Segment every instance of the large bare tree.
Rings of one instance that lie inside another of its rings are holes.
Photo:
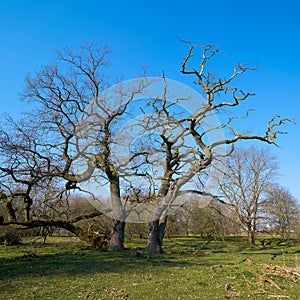
[[[256,149],[253,145],[252,147],[243,149],[236,149],[232,155],[228,158],[227,165],[223,182],[220,183],[220,190],[226,202],[232,209],[237,219],[242,225],[248,236],[248,244],[255,244],[255,236],[258,228],[259,222],[263,217],[262,211],[266,194],[270,187],[275,181],[278,169],[276,162],[276,158],[269,153],[266,149]]]
[[[29,194],[32,184],[38,180],[44,184],[47,180],[60,182],[60,196],[71,191],[86,192],[88,196],[95,198],[93,191],[82,189],[83,184],[93,179],[100,186],[108,185],[111,205],[104,208],[107,214],[108,210],[112,211],[113,222],[110,240],[110,250],[120,250],[124,248],[124,230],[125,222],[121,196],[120,178],[122,171],[126,169],[126,161],[120,162],[112,153],[119,141],[113,138],[114,133],[126,117],[128,106],[136,94],[140,92],[143,84],[132,89],[123,90],[120,86],[116,93],[118,97],[111,98],[104,91],[109,87],[108,80],[104,74],[104,70],[108,65],[107,56],[110,50],[105,46],[92,43],[80,48],[78,52],[67,49],[58,53],[57,62],[43,68],[32,76],[28,76],[26,80],[26,86],[23,96],[24,101],[34,104],[34,110],[28,113],[27,119],[31,120],[18,125],[20,141],[30,135],[30,141],[23,147],[18,141],[15,147],[17,156],[22,157],[21,148],[25,149],[26,154],[22,160],[29,160],[31,155],[40,160],[44,159],[48,169],[44,168],[43,173],[36,178],[29,177],[37,172],[38,166],[32,166],[33,172],[28,170],[24,173],[24,167],[18,163],[2,170],[6,175],[10,175],[16,183],[20,181],[15,174],[22,171],[18,170],[19,165],[23,171],[23,177],[30,178],[29,182],[23,180],[22,184],[28,186],[28,191],[24,197],[24,202],[28,203],[28,208],[32,203]],[[142,153],[132,155],[128,159],[131,163]],[[28,209],[26,221],[30,220]],[[3,133],[4,143],[6,138]],[[107,198],[106,194],[101,198]],[[131,168],[133,173],[135,168]],[[7,131],[7,127],[3,132]]]
[[[110,205],[101,207],[102,211],[110,210],[113,221],[110,243],[111,250],[123,250],[125,221],[132,210],[142,220],[149,221],[149,234],[147,251],[153,253],[162,252],[162,245],[168,214],[181,205],[187,195],[193,194],[210,195],[205,180],[209,175],[212,168],[218,169],[219,161],[231,153],[232,149],[225,149],[225,145],[232,145],[241,140],[258,140],[273,145],[278,134],[276,127],[287,121],[273,118],[269,121],[264,134],[243,134],[234,127],[235,118],[231,116],[224,122],[218,122],[218,116],[222,121],[227,115],[227,110],[232,110],[252,95],[233,86],[236,78],[253,68],[239,64],[233,70],[232,74],[224,78],[215,78],[206,66],[219,51],[212,45],[200,47],[187,43],[189,48],[188,52],[182,63],[181,72],[184,76],[194,76],[196,87],[203,96],[193,91],[180,94],[165,77],[160,80],[163,84],[163,93],[153,94],[157,81],[143,77],[131,85],[121,83],[114,88],[110,87],[103,71],[108,65],[107,59],[108,49],[94,44],[86,45],[77,52],[67,49],[59,53],[57,63],[44,67],[34,75],[27,78],[23,97],[25,101],[33,102],[34,108],[27,116],[28,122],[13,125],[20,130],[14,143],[17,157],[17,165],[9,165],[10,159],[6,159],[2,168],[3,176],[22,186],[22,195],[28,208],[26,218],[30,220],[30,193],[25,195],[24,191],[32,192],[32,186],[47,186],[47,182],[55,183],[61,197],[72,191],[85,192],[95,198],[95,190],[108,184]],[[7,155],[10,145],[9,140],[5,128],[1,138]],[[134,191],[135,195],[143,194],[142,200],[132,201],[132,197],[126,197],[127,191]],[[130,140],[126,133],[136,134],[139,129],[142,137]],[[42,166],[42,170],[28,159],[31,154]],[[131,123],[138,109],[144,117]],[[200,63],[194,66],[194,56],[200,50]],[[31,138],[23,148],[22,143],[27,134]],[[13,202],[3,196],[9,208]],[[90,189],[85,187],[91,182],[97,186]],[[146,92],[149,86],[152,93],[149,98]],[[25,157],[20,149],[26,150]],[[185,91],[182,84],[180,89]],[[23,169],[22,165],[29,165]],[[79,217],[70,223],[77,221]]]
[[[236,124],[244,118],[234,117],[235,108],[254,94],[236,88],[234,84],[236,79],[247,72],[256,69],[240,63],[234,67],[232,74],[226,77],[215,77],[208,66],[219,51],[214,45],[199,46],[188,43],[188,54],[184,57],[181,67],[181,73],[185,76],[190,76],[194,80],[195,88],[204,96],[204,101],[198,102],[196,106],[192,106],[188,111],[177,111],[182,102],[192,101],[193,96],[188,95],[182,98],[177,98],[174,110],[174,103],[168,102],[168,84],[166,84],[164,96],[156,99],[152,104],[156,112],[156,117],[160,124],[155,126],[158,130],[161,142],[163,169],[157,195],[159,204],[152,216],[152,220],[149,224],[149,235],[147,247],[147,251],[151,253],[161,252],[168,211],[174,205],[181,201],[177,199],[189,194],[209,194],[208,187],[203,185],[196,189],[189,190],[190,183],[196,178],[202,181],[213,166],[218,173],[219,161],[231,154],[233,147],[237,142],[245,140],[254,140],[264,142],[268,144],[274,144],[278,134],[283,132],[276,130],[277,126],[282,124],[288,119],[280,119],[275,116],[270,119],[263,134],[255,133],[244,133],[246,129]],[[221,123],[209,121],[212,116],[217,116]],[[255,224],[249,224],[250,236],[250,240]],[[199,62],[195,63],[197,55],[199,55]],[[229,146],[228,150],[224,151],[225,145]],[[249,112],[245,111],[245,117],[248,117]],[[192,142],[186,143],[189,138]],[[237,128],[243,128],[240,132]],[[223,134],[219,134],[221,129]],[[227,116],[229,111],[231,115]]]

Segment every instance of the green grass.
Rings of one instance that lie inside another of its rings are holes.
[[[208,241],[195,237],[178,237],[165,240],[165,254],[152,256],[144,258],[136,257],[134,251],[128,250],[120,252],[99,252],[90,248],[73,238],[48,238],[45,246],[39,242],[10,247],[0,246],[0,299],[136,299],[270,299],[296,299],[300,299],[300,278],[290,275],[264,270],[264,264],[295,268],[299,265],[298,258],[300,251],[300,246],[292,243],[279,243],[275,241],[267,246],[248,246],[243,238],[231,238],[224,241]],[[146,240],[134,240],[128,247],[145,247]],[[259,276],[264,276],[276,283],[283,291],[268,282],[263,283]],[[231,284],[232,288],[228,291],[224,290],[226,284]]]

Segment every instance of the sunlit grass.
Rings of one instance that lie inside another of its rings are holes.
[[[136,257],[134,251],[130,250],[119,252],[99,252],[90,248],[73,238],[48,238],[46,245],[42,245],[41,240],[35,243],[9,247],[0,246],[0,299],[224,299],[228,298],[245,299],[272,299],[267,296],[291,297],[289,299],[300,299],[300,288],[299,277],[273,273],[267,274],[262,264],[269,264],[292,268],[297,266],[300,247],[291,243],[280,245],[259,246],[251,247],[246,244],[244,239],[233,239],[222,241],[209,241],[193,237],[179,237],[166,240],[165,244],[166,254],[141,257]],[[131,243],[127,243],[128,247],[144,247],[147,240],[135,240]],[[275,282],[283,291],[268,283],[261,280],[260,276],[265,276]],[[231,288],[227,291],[225,288],[229,283]]]

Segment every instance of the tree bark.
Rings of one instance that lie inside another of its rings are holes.
[[[16,221],[16,213],[14,208],[13,207],[12,203],[8,201],[7,203],[6,201],[6,208],[8,216],[8,220],[9,222]]]
[[[165,230],[167,222],[167,216],[161,220],[157,220],[150,222],[149,221],[149,226],[148,241],[146,249],[147,252],[153,254],[159,253],[163,253],[163,240],[165,232]]]
[[[33,201],[30,197],[26,197],[24,201],[25,205],[25,219],[26,221],[30,221],[31,217],[30,218],[31,207],[33,203]]]
[[[249,227],[247,232],[248,236],[248,244],[253,245],[255,244],[255,232],[250,228]]]
[[[168,216],[165,216],[163,220],[160,221],[159,225],[158,236],[160,251],[160,253],[163,253],[163,241],[165,233],[165,231],[167,223]]]
[[[16,213],[15,209],[14,209],[12,204],[8,199],[7,195],[4,192],[0,191],[0,198],[3,202],[5,204],[8,220],[8,222],[11,222],[16,221]]]
[[[159,220],[154,220],[156,221],[149,222],[149,226],[148,239],[146,250],[148,253],[152,253],[152,254],[156,253],[160,253],[161,249],[162,250],[159,244],[158,233],[159,224]]]
[[[113,226],[112,226],[110,242],[109,249],[112,251],[116,251],[123,250],[124,248],[124,240],[125,226],[125,222],[123,221],[117,220],[113,220]]]
[[[112,207],[114,217],[113,222],[111,233],[109,249],[112,251],[116,251],[123,250],[124,248],[125,223],[125,218],[124,211],[121,199],[120,192],[119,178],[114,169],[107,172],[110,182],[110,191]]]

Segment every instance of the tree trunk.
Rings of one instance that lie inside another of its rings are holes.
[[[163,240],[165,232],[165,230],[167,222],[167,217],[166,217],[162,220],[157,220],[150,222],[149,223],[149,228],[148,241],[146,249],[147,252],[153,254],[159,253],[163,253]]]
[[[6,194],[0,190],[0,198],[5,205],[8,219],[8,222],[11,222],[16,221],[16,213],[15,209],[14,209],[12,204],[8,199]]]
[[[8,220],[9,222],[16,221],[16,213],[11,202],[6,202],[6,207],[8,218]]]
[[[163,241],[165,233],[167,222],[168,216],[165,216],[163,220],[163,221],[160,222],[159,227],[158,235],[159,243],[161,250],[161,254],[163,251],[162,247],[163,245]]]
[[[163,253],[163,240],[165,232],[167,220],[167,216],[166,216],[162,219],[161,220],[162,212],[159,208],[155,213],[154,217],[154,221],[149,222],[148,227],[148,240],[146,250],[146,252],[153,254],[159,253]],[[165,197],[169,191],[171,175],[165,169],[165,174],[164,179],[166,179],[162,181],[162,185],[159,190],[158,195],[160,197]],[[168,163],[165,167],[167,170],[169,167]]]
[[[149,253],[160,253],[161,249],[161,247],[159,247],[158,231],[159,225],[159,220],[154,220],[156,221],[149,222],[149,227],[148,240],[146,250]]]
[[[119,178],[114,170],[113,172],[108,173],[110,181],[110,191],[111,199],[113,214],[113,223],[112,227],[111,234],[109,249],[113,251],[117,251],[125,249],[124,248],[125,223],[125,218],[123,205],[121,199],[120,193]]]
[[[252,229],[248,229],[248,233],[247,231],[248,237],[248,244],[253,245],[255,244],[255,233]]]
[[[280,234],[282,239],[286,239],[288,237],[289,229],[288,224],[287,224],[285,219],[279,221]]]
[[[112,251],[116,251],[123,250],[124,248],[124,240],[125,226],[125,222],[123,221],[117,220],[113,220],[113,226],[112,226],[110,242],[109,249]]]
[[[31,217],[30,218],[31,207],[33,203],[32,199],[29,197],[28,197],[24,200],[25,206],[25,221],[30,221]]]

